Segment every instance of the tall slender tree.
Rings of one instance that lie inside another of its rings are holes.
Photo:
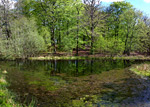
[[[123,36],[124,40],[125,41],[123,41],[125,45],[124,54],[130,55],[131,48],[133,41],[134,38],[136,38],[137,33],[140,28],[139,26],[138,26],[140,22],[139,22],[142,15],[141,12],[137,11],[133,9],[131,9],[127,11],[122,14],[120,19],[121,21],[121,25],[124,30],[122,34],[125,36]]]

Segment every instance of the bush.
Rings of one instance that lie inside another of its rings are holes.
[[[75,41],[72,36],[73,35],[68,35],[70,36],[64,36],[62,39],[62,47],[63,45],[62,50],[70,53],[71,53],[74,47],[75,49],[76,47]]]
[[[118,55],[119,53],[119,55],[123,53],[124,49],[124,43],[120,41],[122,40],[118,39],[112,38],[107,39],[102,36],[99,36],[97,39],[96,43],[95,41],[95,49],[97,52],[104,53],[108,53],[108,52],[112,55],[110,56]]]
[[[1,54],[5,57],[11,58],[13,57],[26,58],[30,56],[33,56],[37,54],[45,49],[45,45],[43,37],[38,34],[36,27],[36,25],[33,19],[27,19],[23,17],[22,19],[16,20],[11,23],[11,37],[8,39],[5,38],[5,36],[1,37],[0,40],[0,48]]]

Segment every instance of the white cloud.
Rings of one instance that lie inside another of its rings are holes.
[[[143,0],[147,3],[150,3],[150,0]]]
[[[8,0],[9,3],[10,9],[14,9],[15,7],[15,3],[18,1],[14,0]],[[2,3],[2,0],[0,0],[0,5],[4,5]],[[6,0],[6,1],[7,1],[7,0]]]
[[[107,2],[114,2],[125,1],[123,0],[102,0],[100,1]],[[146,1],[150,1],[150,0],[146,0]]]

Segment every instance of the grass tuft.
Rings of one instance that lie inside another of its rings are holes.
[[[22,104],[19,103],[14,100],[15,99],[15,95],[7,89],[8,85],[8,84],[5,78],[7,73],[7,71],[1,71],[0,69],[0,107],[27,107],[26,105]],[[34,107],[35,103],[33,100],[28,107],[33,107]]]
[[[146,77],[150,77],[150,64],[139,64],[141,65],[137,65],[135,66],[130,68],[130,70],[138,75]]]

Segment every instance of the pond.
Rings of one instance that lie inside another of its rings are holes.
[[[0,68],[8,71],[7,78],[10,84],[9,89],[13,91],[13,92],[17,94],[16,100],[24,103],[29,104],[33,99],[35,102],[35,107],[80,107],[84,106],[91,107],[136,107],[150,107],[150,82],[148,79],[144,79],[136,75],[128,70],[131,65],[145,63],[149,63],[150,61],[136,60],[120,60],[104,59],[99,60],[62,60],[40,61],[0,61]]]

